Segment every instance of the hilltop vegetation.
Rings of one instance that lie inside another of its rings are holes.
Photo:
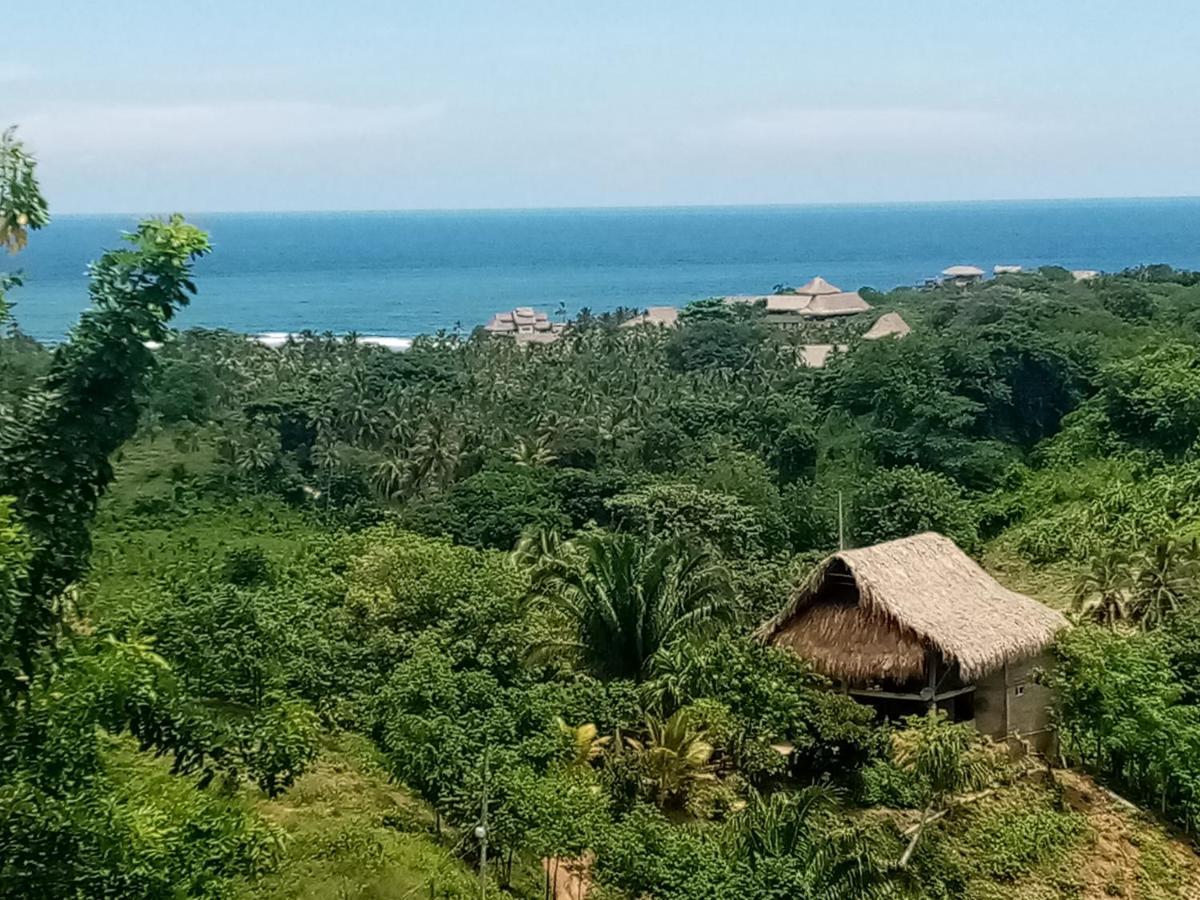
[[[903,339],[861,340],[876,315],[784,333],[767,328],[758,309],[703,302],[687,310],[678,329],[619,328],[614,317],[587,317],[557,344],[526,348],[484,337],[424,336],[405,354],[315,334],[271,350],[230,332],[170,332],[170,316],[192,296],[191,262],[209,249],[204,235],[179,219],[148,223],[92,269],[93,313],[53,352],[11,333],[0,341],[0,727],[0,894],[34,897],[472,896],[482,847],[474,828],[485,810],[492,887],[537,897],[571,861],[586,860],[595,895],[611,898],[1182,896],[1197,889],[1195,856],[1147,822],[1112,812],[1086,780],[1010,761],[966,727],[934,716],[882,724],[791,655],[753,643],[748,631],[780,607],[798,576],[843,538],[852,546],[937,529],[1049,600],[1071,604],[1081,624],[1060,642],[1055,672],[1064,757],[1191,836],[1200,823],[1200,469],[1200,277],[1157,265],[1080,283],[1061,270],[1006,276],[972,287],[864,294],[878,311],[899,310],[914,329]],[[45,223],[31,168],[0,201],[7,233]],[[823,369],[798,366],[798,344],[848,343]],[[1113,842],[1128,843],[1120,866],[1107,866]]]

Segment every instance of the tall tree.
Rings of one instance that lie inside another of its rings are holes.
[[[16,127],[12,126],[0,133],[0,244],[14,253],[26,247],[29,231],[43,228],[49,221],[48,205],[40,189],[36,175],[36,161],[25,149],[23,143],[16,138]]]
[[[15,409],[0,414],[0,494],[15,497],[15,513],[30,537],[32,550],[23,602],[12,628],[15,652],[25,676],[31,673],[35,659],[56,626],[56,599],[83,574],[90,549],[88,527],[98,500],[113,476],[109,458],[135,431],[139,415],[137,398],[155,361],[147,343],[164,341],[172,315],[196,292],[190,276],[193,261],[209,251],[207,235],[175,216],[166,221],[144,221],[126,238],[129,247],[107,252],[90,269],[92,306],[54,354],[49,372],[37,390]],[[20,689],[22,680],[6,672],[5,693]]]

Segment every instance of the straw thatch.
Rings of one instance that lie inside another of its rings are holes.
[[[925,675],[927,649],[937,652],[947,664],[957,664],[963,680],[975,680],[1007,662],[1032,656],[1043,650],[1066,623],[1065,617],[1032,599],[1004,588],[945,536],[926,533],[869,547],[837,552],[822,562],[782,611],[755,633],[759,640],[799,652],[827,675],[858,683],[884,679],[905,680]]]
[[[806,310],[814,299],[811,295],[793,294],[780,294],[767,297],[766,302],[766,309],[768,314],[773,313],[800,312]]]
[[[842,289],[833,285],[820,276],[816,276],[795,291],[796,294],[815,296],[829,294],[843,293]]]
[[[848,292],[839,291],[835,293],[825,293],[814,296],[804,311],[805,315],[816,317],[848,315],[869,311],[873,308],[856,291]]]
[[[985,274],[983,270],[975,266],[969,265],[953,265],[943,270],[942,275],[947,277],[958,278],[980,278]]]
[[[900,337],[908,335],[912,329],[899,313],[889,312],[880,317],[863,336],[863,340],[876,340],[891,336]]]
[[[834,345],[830,344],[805,344],[798,347],[798,355],[801,363],[808,368],[824,368],[833,352],[845,353],[849,351],[849,346],[845,344]]]

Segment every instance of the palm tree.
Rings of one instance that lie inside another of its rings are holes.
[[[407,484],[409,471],[407,458],[400,452],[394,452],[384,456],[371,468],[371,484],[378,497],[386,501],[394,500],[402,495]]]
[[[559,716],[556,723],[560,733],[570,745],[572,750],[570,765],[577,768],[587,768],[603,754],[605,748],[611,740],[611,736],[598,736],[598,729],[594,723],[586,723],[577,727],[570,726]]]
[[[515,445],[509,450],[509,457],[516,465],[524,467],[550,466],[557,458],[549,446],[549,439],[540,435],[533,438],[519,437]]]
[[[925,805],[910,841],[898,862],[901,869],[907,865],[927,824],[938,807],[944,807],[953,794],[982,786],[992,771],[988,758],[979,748],[980,737],[970,723],[952,724],[944,712],[938,711],[932,715],[908,717],[908,728],[893,736],[893,750],[896,763],[914,775],[925,796]]]
[[[1137,561],[1133,578],[1134,612],[1143,629],[1148,630],[1158,627],[1173,613],[1177,611],[1183,601],[1197,592],[1197,580],[1200,575],[1200,545],[1195,537],[1186,542],[1167,537],[1155,543]]]
[[[448,417],[440,413],[433,413],[428,418],[424,426],[416,436],[409,455],[411,461],[410,476],[410,489],[415,493],[440,489],[452,481],[458,468],[462,451],[461,436],[454,424]]]
[[[536,573],[550,560],[559,558],[563,554],[565,543],[557,528],[540,528],[534,527],[526,530],[519,539],[511,555],[512,562],[519,567],[529,569]]]
[[[1074,594],[1074,609],[1086,619],[1104,624],[1111,628],[1118,622],[1130,619],[1133,582],[1130,554],[1117,550],[1112,550],[1107,553],[1093,559],[1090,568],[1080,574],[1076,582]]]
[[[838,826],[836,816],[836,794],[829,787],[814,785],[794,791],[764,794],[752,793],[745,807],[734,816],[727,833],[732,855],[746,861],[753,870],[778,859],[804,860],[805,896],[866,898],[886,895],[888,872],[872,854],[870,842],[860,834]]]
[[[732,590],[727,572],[708,552],[690,547],[678,538],[647,545],[631,535],[598,531],[573,540],[563,554],[547,559],[535,576],[534,593],[561,620],[568,633],[564,639],[543,641],[534,648],[534,655],[543,658],[556,651],[575,654],[587,669],[602,677],[644,679],[659,651],[686,637],[701,635],[733,617]]]
[[[634,752],[637,765],[648,788],[652,791],[659,806],[681,803],[699,782],[711,782],[716,780],[712,758],[714,746],[706,740],[705,730],[695,724],[694,717],[688,709],[680,709],[665,720],[649,717],[646,723],[647,737],[644,741],[626,737],[626,743]]]

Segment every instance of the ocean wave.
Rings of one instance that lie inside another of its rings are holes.
[[[378,346],[395,352],[402,352],[410,349],[413,343],[413,338],[382,335],[357,335],[355,340],[357,344],[364,345]],[[290,332],[276,332],[272,331],[251,335],[250,339],[268,347],[277,348],[282,346],[290,340],[299,341],[304,339],[303,334]]]

